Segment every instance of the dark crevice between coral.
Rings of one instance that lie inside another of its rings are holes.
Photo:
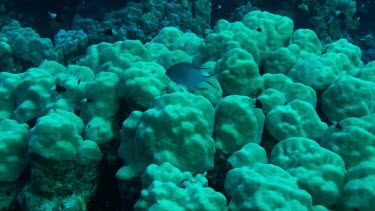
[[[138,177],[132,178],[128,180],[124,181],[117,181],[117,184],[120,192],[121,198],[121,210],[124,211],[129,211],[134,210],[134,206],[140,197],[140,195],[142,188],[141,178],[139,175]]]
[[[95,195],[93,197],[87,205],[87,210],[91,211],[100,210],[110,210],[114,211],[121,210],[121,201],[115,178],[115,175],[118,168],[121,168],[119,163],[115,163],[103,162],[100,168],[100,172],[99,181]]]
[[[92,197],[87,205],[87,210],[91,211],[102,210],[109,210],[114,211],[121,210],[121,202],[120,193],[117,187],[115,176],[118,169],[122,167],[122,162],[117,155],[117,149],[119,145],[119,140],[115,139],[110,142],[102,145],[100,147],[103,154],[103,158],[100,165],[99,170],[99,176],[98,183],[96,188],[95,195]]]
[[[322,93],[321,93],[317,91],[316,90],[317,96],[317,104],[315,109],[317,114],[321,120],[323,122],[327,123],[328,126],[334,125],[333,124],[329,119],[324,113],[322,110]]]
[[[278,142],[276,139],[271,136],[265,126],[264,125],[261,141],[260,146],[265,149],[266,153],[268,158],[271,158],[270,157],[272,150],[274,147]]]
[[[224,186],[225,179],[228,172],[228,171],[232,169],[232,167],[227,161],[230,155],[223,152],[219,149],[216,149],[216,151],[214,159],[214,169],[207,171],[207,175],[206,177],[208,181],[208,186],[216,191],[221,193],[227,198],[227,202],[229,202],[229,196],[226,194]]]

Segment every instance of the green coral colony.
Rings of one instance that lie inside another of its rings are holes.
[[[375,47],[375,40],[356,43],[357,34],[350,32],[367,24],[355,18],[356,14],[368,15],[365,7],[375,8],[371,3],[351,0],[319,1],[291,1],[272,7],[264,1],[236,1],[232,4],[210,0],[140,1],[109,7],[110,3],[93,0],[64,6],[71,9],[70,13],[49,4],[40,10],[51,16],[46,29],[38,28],[37,21],[22,19],[23,12],[18,9],[20,21],[10,19],[10,13],[22,0],[11,2],[0,2],[4,15],[0,15],[0,204],[0,210],[188,210],[205,211],[247,210],[370,211],[375,209],[375,62],[371,60]],[[75,15],[70,29],[62,28],[73,11]],[[305,14],[307,26],[302,24],[298,14]],[[47,36],[52,29],[56,34],[53,41]],[[231,13],[223,13],[232,7]]]

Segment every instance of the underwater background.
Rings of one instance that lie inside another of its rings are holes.
[[[304,210],[375,211],[375,99],[375,1],[363,0],[232,0],[157,0],[135,1],[113,0],[0,0],[0,210],[228,210]]]

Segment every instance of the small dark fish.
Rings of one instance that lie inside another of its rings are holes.
[[[91,98],[86,98],[80,101],[82,103],[86,103],[87,104],[93,102],[93,99]]]
[[[345,20],[346,19],[346,15],[342,12],[339,12],[337,15],[337,17],[341,20]]]
[[[179,84],[182,88],[186,90],[189,89],[194,89],[203,90],[207,89],[206,83],[216,88],[212,83],[211,80],[217,77],[218,73],[216,73],[209,75],[204,75],[205,71],[202,71],[206,68],[199,68],[188,62],[182,62],[175,64],[170,67],[166,70],[166,75],[173,81],[177,84]]]
[[[255,108],[259,108],[262,109],[263,107],[263,106],[262,102],[258,99],[256,99],[255,102]]]
[[[113,30],[109,28],[104,30],[104,34],[108,35],[113,37]]]
[[[61,93],[66,92],[66,88],[60,85],[56,85],[55,89],[57,91],[55,92]]]
[[[342,126],[338,121],[335,125],[336,128],[341,130],[342,129],[344,128]]]
[[[64,21],[62,15],[58,13],[49,12],[49,15],[52,20],[56,22],[61,23]]]

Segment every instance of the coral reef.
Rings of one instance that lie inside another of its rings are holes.
[[[248,210],[373,210],[375,176],[374,172],[375,120],[375,61],[371,60],[375,42],[371,32],[353,35],[364,28],[356,15],[368,17],[365,10],[370,3],[350,0],[226,1],[190,0],[105,1],[93,0],[47,3],[38,11],[43,12],[27,21],[23,18],[32,12],[33,5],[18,13],[24,0],[17,0],[11,3],[0,0],[1,21],[0,46],[0,210]],[[360,37],[365,38],[361,45],[355,43]],[[180,74],[176,79],[171,72]],[[183,89],[186,84],[195,86]],[[20,23],[10,17],[20,18]],[[199,86],[202,81],[208,86]],[[264,12],[256,7],[268,9]]]

